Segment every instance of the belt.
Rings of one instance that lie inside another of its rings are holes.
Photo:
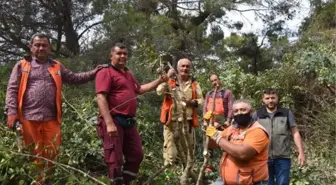
[[[123,128],[129,128],[133,127],[134,124],[135,126],[136,121],[136,117],[132,117],[121,115],[113,115],[113,119],[114,118],[118,121],[119,125]]]

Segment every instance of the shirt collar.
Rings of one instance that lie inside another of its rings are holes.
[[[121,70],[117,68],[111,63],[109,64],[111,65],[113,69],[120,71],[121,71]],[[124,71],[128,71],[129,70],[125,65],[124,70]]]
[[[224,88],[222,86],[221,88],[216,91],[219,92],[224,91]],[[212,92],[210,93],[214,92],[214,90],[213,88],[210,92]]]
[[[52,64],[53,63],[53,59],[52,61],[51,57],[48,57],[47,61],[45,62],[47,63],[39,63],[37,58],[33,56],[31,62],[32,66],[35,66],[43,64]]]

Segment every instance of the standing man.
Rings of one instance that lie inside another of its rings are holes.
[[[223,126],[219,124],[222,122],[222,125],[224,122],[225,127],[231,126],[230,125],[232,118],[232,106],[234,99],[232,92],[228,89],[223,88],[222,82],[221,82],[216,74],[212,74],[211,76],[210,74],[210,81],[213,87],[213,89],[207,93],[205,100],[205,102],[203,108],[203,115],[205,115],[209,110],[210,112],[212,108],[212,104],[215,103],[215,110],[216,118],[221,118],[214,122],[214,126],[217,128]],[[217,90],[218,89],[214,100],[212,99],[214,90],[217,86]],[[204,125],[207,126],[208,122],[205,122]]]
[[[14,66],[9,80],[6,97],[6,106],[8,117],[8,127],[13,128],[17,120],[21,123],[23,139],[25,146],[31,146],[31,154],[38,155],[51,160],[55,159],[59,152],[59,147],[61,143],[61,133],[62,97],[62,82],[74,84],[82,84],[94,79],[96,73],[98,68],[86,73],[74,73],[65,67],[59,62],[51,58],[51,47],[49,37],[44,34],[36,34],[32,37],[30,45],[31,56],[25,57]],[[42,172],[43,168],[48,169],[52,167],[53,163],[47,162],[45,166],[42,159],[35,159]],[[43,177],[41,176],[38,181],[41,182]]]
[[[119,185],[124,184],[129,185],[131,181],[137,177],[138,170],[143,158],[143,154],[140,136],[136,129],[136,122],[137,94],[142,94],[150,91],[156,88],[161,83],[167,80],[167,77],[161,75],[158,79],[147,84],[141,85],[135,79],[126,66],[128,57],[128,52],[125,46],[118,42],[111,50],[110,54],[111,60],[111,66],[103,69],[97,74],[96,81],[96,90],[98,107],[100,112],[98,130],[98,134],[103,140],[104,158],[107,165],[111,185]],[[125,159],[125,163],[123,163],[123,158]]]
[[[267,185],[268,179],[268,173],[267,164],[268,152],[269,136],[265,128],[256,121],[252,120],[251,104],[246,100],[241,99],[234,102],[233,105],[233,119],[237,125],[229,127],[223,131],[218,131],[214,126],[209,126],[206,131],[206,135],[212,138],[224,152],[220,164],[220,174],[222,181],[218,180],[219,181],[212,184],[213,185],[223,185],[223,181],[226,185]]]
[[[214,103],[215,105],[215,109],[214,111],[215,115],[214,126],[218,129],[222,129],[222,124],[224,124],[224,127],[229,127],[232,119],[232,111],[233,97],[232,92],[228,89],[223,88],[222,83],[216,74],[211,74],[210,76],[210,80],[213,87],[213,89],[207,93],[205,100],[205,102],[203,108],[203,117],[207,112],[212,111],[212,107]],[[210,164],[210,159],[213,152],[213,148],[216,148],[215,142],[211,139],[209,142],[209,150],[210,154],[209,163],[205,169],[206,174],[207,173],[211,173],[213,169],[212,168]],[[214,100],[213,98],[213,94],[216,87],[217,91]],[[204,126],[208,126],[208,122],[204,120]]]
[[[260,124],[263,125],[270,134],[271,142],[270,140],[269,153],[268,167],[269,173],[269,185],[273,185],[275,180],[277,185],[288,185],[289,181],[291,162],[290,158],[291,152],[291,134],[295,144],[299,152],[298,159],[298,163],[300,167],[303,167],[305,159],[304,151],[300,134],[296,125],[292,111],[286,108],[282,108],[278,105],[279,101],[279,96],[276,89],[270,88],[266,88],[263,92],[263,96],[262,100],[264,105],[253,115],[254,119],[257,119]]]
[[[189,167],[193,165],[194,149],[195,140],[194,133],[194,128],[198,126],[197,108],[204,102],[201,87],[190,74],[191,70],[191,60],[184,58],[178,61],[177,66],[177,74],[171,68],[168,72],[168,76],[169,77],[168,83],[164,83],[158,86],[157,91],[157,95],[165,95],[161,111],[160,121],[164,124],[164,134],[163,156],[165,165],[173,164],[175,161],[178,154],[183,156],[179,156],[183,163],[189,163]],[[188,161],[188,150],[190,151],[191,155],[190,161]],[[186,172],[187,175],[188,168]],[[185,131],[185,133],[181,132]],[[184,164],[185,168],[186,164]]]

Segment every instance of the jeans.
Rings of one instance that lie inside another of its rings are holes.
[[[215,182],[211,183],[211,185],[224,185],[224,183],[221,178],[222,177],[218,177]],[[265,181],[260,181],[253,184],[255,185],[267,185],[268,181],[266,179]]]
[[[268,185],[272,185],[276,184],[277,185],[289,185],[289,178],[290,174],[291,160],[286,158],[280,158],[278,159],[272,159],[268,160],[269,179]],[[273,182],[277,181],[276,182],[276,183]]]

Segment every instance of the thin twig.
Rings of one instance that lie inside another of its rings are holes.
[[[150,177],[149,178],[143,185],[150,185],[151,182],[160,174],[165,170],[171,166],[172,165],[169,164],[165,165],[154,174]]]
[[[52,163],[57,166],[61,167],[62,169],[65,168],[75,171],[92,180],[101,185],[108,185],[104,183],[95,178],[90,175],[86,173],[81,170],[75,168],[71,166],[56,162],[49,159],[45,158],[41,156],[29,154],[23,153],[14,152],[9,150],[9,151],[0,150],[0,151],[5,152],[9,152],[15,155],[23,156],[28,157],[37,158],[42,159],[48,162]]]
[[[208,164],[210,156],[209,154],[208,147],[210,137],[206,136],[206,133],[205,135],[204,150],[203,154],[204,156],[204,160],[201,168],[200,169],[199,174],[196,185],[198,185],[202,184],[204,174],[204,170]],[[213,100],[211,114],[214,114],[215,108],[215,100],[218,88],[218,86],[216,86],[213,93],[212,100]],[[215,115],[211,115],[209,122],[209,126],[213,126],[214,116]]]

